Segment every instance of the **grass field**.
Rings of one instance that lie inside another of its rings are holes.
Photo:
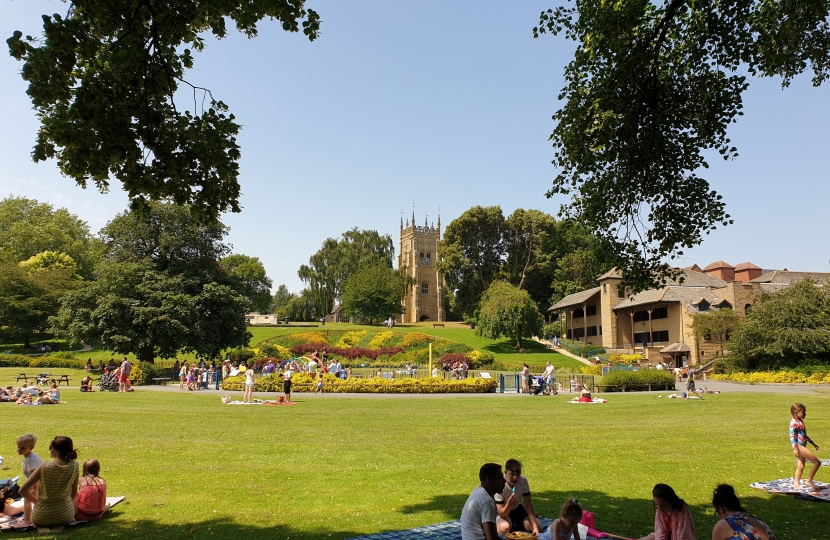
[[[519,354],[514,347],[515,343],[508,339],[492,340],[478,336],[465,323],[445,323],[445,328],[433,328],[432,323],[418,323],[397,325],[394,330],[398,332],[408,332],[417,331],[463,343],[475,349],[491,352],[496,355],[496,360],[506,366],[518,369],[526,361],[534,371],[542,371],[547,361],[551,361],[558,369],[565,369],[577,372],[581,363],[571,358],[555,352],[530,339],[522,340],[528,354]],[[372,330],[379,331],[385,328],[381,325],[363,325],[344,323],[327,323],[325,327],[319,326],[315,328],[291,327],[253,327],[248,329],[252,335],[250,342],[251,347],[269,338],[309,330],[319,331],[356,330]],[[119,359],[122,355],[99,349],[76,353],[81,359],[91,358],[96,366],[100,359],[106,363],[111,358]],[[0,344],[0,350],[17,349],[22,345],[18,343]],[[181,362],[185,360],[192,361],[196,356],[192,354],[180,354],[178,358]],[[131,362],[135,361],[134,355],[127,355]],[[164,364],[172,364],[174,360],[164,360]]]
[[[41,438],[36,450],[44,457],[51,437],[68,434],[75,440],[81,459],[100,458],[110,495],[127,495],[127,502],[115,508],[103,522],[64,532],[60,537],[181,539],[206,536],[251,538],[336,539],[457,519],[468,494],[477,484],[477,470],[483,462],[522,459],[539,513],[551,517],[568,497],[576,497],[595,514],[599,529],[627,536],[644,535],[654,522],[650,490],[655,482],[669,482],[691,506],[699,538],[708,538],[715,519],[709,505],[712,490],[719,481],[735,485],[747,508],[767,521],[779,538],[805,540],[830,538],[830,515],[826,505],[750,490],[749,482],[791,476],[795,468],[786,433],[792,396],[739,393],[708,397],[703,402],[659,399],[651,395],[613,395],[605,406],[567,405],[567,397],[487,396],[430,398],[350,398],[295,396],[300,403],[292,407],[224,407],[216,395],[139,390],[130,394],[64,392],[68,405],[31,407],[0,404],[0,452],[7,458],[0,477],[18,475],[21,463],[13,448],[16,436],[31,430]],[[828,445],[830,395],[800,396],[810,412],[807,421],[812,437]],[[830,480],[825,470],[816,479]]]

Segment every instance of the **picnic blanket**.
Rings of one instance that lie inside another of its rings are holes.
[[[24,528],[15,528],[13,523],[10,521],[5,523],[0,523],[0,529],[3,532],[8,532],[12,531],[19,532],[24,532],[34,528],[32,525]],[[109,505],[105,513],[124,500],[125,500],[125,496],[119,496],[115,497],[107,497],[106,500]],[[58,526],[50,527],[37,527],[38,532],[42,534],[62,531],[64,528],[63,524]],[[83,524],[89,522],[74,520],[67,525],[70,526],[74,526]]]
[[[369,535],[354,537],[347,540],[414,540],[418,539],[429,540],[461,540],[461,533],[460,520],[455,520],[442,523],[423,526],[405,530],[391,531]],[[551,519],[539,516],[540,524],[545,528],[549,527],[552,522]],[[595,537],[587,535],[585,540],[600,540]]]
[[[607,400],[606,400],[602,398],[594,398],[590,401],[579,401],[579,398],[575,398],[573,399],[568,401],[568,403],[573,404],[598,404],[607,403]]]
[[[289,402],[280,402],[275,400],[261,401],[255,401],[251,403],[248,403],[236,400],[226,403],[228,405],[296,405],[299,403],[295,401]]]
[[[803,485],[803,480],[801,486],[797,488],[793,485],[793,478],[786,478],[764,482],[758,482],[750,484],[750,487],[767,491],[773,493],[777,493],[789,495],[806,500],[821,501],[830,502],[830,484],[816,481],[814,483],[818,489],[816,490]]]

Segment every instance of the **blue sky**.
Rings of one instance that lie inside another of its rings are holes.
[[[210,88],[216,97],[228,104],[240,123],[242,213],[223,216],[236,252],[259,257],[276,284],[285,283],[295,293],[303,287],[295,272],[328,237],[336,237],[350,228],[374,229],[397,240],[401,209],[410,217],[414,200],[418,223],[435,219],[440,205],[443,226],[473,205],[500,205],[506,216],[517,208],[536,208],[555,215],[564,200],[544,198],[556,171],[550,163],[554,152],[547,141],[573,43],[549,35],[534,40],[531,32],[541,10],[557,5],[555,1],[402,2],[309,0],[307,5],[322,14],[322,36],[311,44],[302,34],[287,34],[269,20],[260,23],[260,36],[252,40],[235,33],[220,41],[210,40],[205,51],[197,56],[189,81]],[[729,133],[741,156],[733,162],[713,158],[704,175],[724,198],[736,224],[713,232],[701,246],[687,251],[684,263],[704,265],[722,259],[734,265],[747,260],[766,268],[830,271],[830,238],[827,234],[830,94],[827,87],[813,88],[808,77],[800,77],[785,91],[777,79],[753,79],[745,97],[745,114]],[[38,125],[19,74],[20,64],[3,53],[0,66],[0,195],[21,195],[67,208],[88,222],[95,232],[128,204],[117,182],[106,196],[80,188],[60,174],[54,162],[34,164],[29,157]],[[37,34],[42,13],[65,12],[66,5],[55,0],[0,0],[0,33],[5,38],[15,30]]]

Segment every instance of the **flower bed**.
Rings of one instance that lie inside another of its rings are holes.
[[[474,378],[454,381],[439,379],[418,379],[406,378],[391,380],[383,378],[373,378],[369,379],[355,378],[344,381],[332,375],[325,375],[323,388],[325,393],[480,393],[495,392],[497,384],[495,380]],[[280,374],[274,374],[257,380],[254,387],[254,391],[261,392],[282,392],[283,384]],[[313,392],[316,388],[316,383],[308,373],[297,373],[292,380],[292,392]],[[231,391],[242,391],[244,386],[244,376],[236,376],[224,380],[223,389]]]
[[[713,380],[719,380],[752,383],[779,383],[802,384],[826,384],[830,383],[830,373],[815,372],[810,375],[806,375],[792,370],[784,370],[780,371],[740,372],[733,372],[726,374],[713,374],[709,376]]]

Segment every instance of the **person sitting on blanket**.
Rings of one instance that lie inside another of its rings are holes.
[[[722,519],[716,523],[712,533],[712,540],[727,540],[738,538],[749,540],[777,540],[766,524],[755,516],[745,512],[731,485],[721,484],[713,492],[712,504],[715,509],[716,516]]]
[[[92,384],[92,378],[89,376],[87,376],[82,379],[80,387],[80,391],[83,392],[93,392],[94,390]]]
[[[655,531],[639,540],[696,540],[694,526],[689,507],[682,498],[681,500],[670,486],[661,483],[655,485],[652,492],[655,509]]]
[[[507,459],[504,476],[506,482],[501,494],[496,494],[495,499],[498,516],[496,520],[497,530],[502,535],[515,531],[526,531],[538,535],[541,528],[534,510],[529,485],[526,477],[521,475],[522,465],[517,459]],[[524,506],[519,502],[520,496]]]
[[[583,515],[583,510],[578,500],[574,498],[570,498],[561,508],[560,517],[553,522],[550,527],[539,536],[537,540],[555,540],[570,539],[572,536],[574,540],[581,540],[578,527]]]
[[[95,459],[88,459],[83,466],[83,476],[78,480],[79,488],[77,496],[73,501],[75,508],[75,521],[94,521],[100,519],[109,507],[109,503],[107,503],[107,485],[105,480],[98,476],[100,472],[100,463]]]
[[[479,473],[480,485],[473,490],[464,505],[461,515],[460,523],[462,540],[498,540],[498,534],[496,526],[497,515],[494,495],[503,491],[506,483],[500,464],[490,463],[485,463],[480,469]]]
[[[591,393],[588,387],[583,383],[580,391],[580,395],[579,402],[591,402],[592,398]]]
[[[71,438],[60,436],[54,438],[49,448],[52,459],[41,466],[29,476],[20,489],[21,496],[34,504],[30,522],[37,527],[48,527],[66,525],[74,519],[75,511],[73,500],[77,494],[78,480],[78,472],[77,455]],[[33,489],[39,482],[39,489],[35,499]]]

